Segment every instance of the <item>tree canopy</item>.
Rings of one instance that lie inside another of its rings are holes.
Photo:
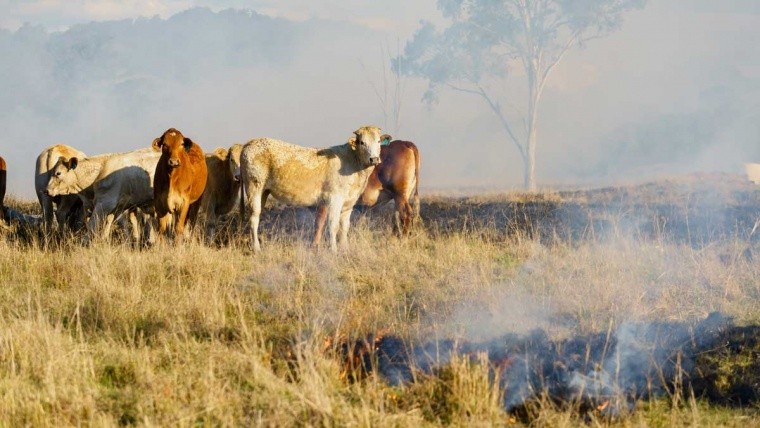
[[[621,27],[624,11],[645,6],[646,0],[438,0],[438,8],[450,24],[439,32],[431,22],[424,22],[405,47],[404,54],[396,58],[393,69],[428,79],[428,88],[423,97],[424,101],[430,104],[436,103],[440,88],[448,88],[477,95],[483,99],[498,117],[510,140],[519,152],[526,168],[525,185],[530,188],[535,187],[535,159],[536,125],[538,106],[545,83],[557,65],[569,50],[592,39],[604,36]],[[523,68],[527,80],[528,96],[523,120],[526,125],[524,135],[518,134],[514,118],[510,119],[502,110],[498,95],[487,87],[487,79],[508,77],[514,66]]]

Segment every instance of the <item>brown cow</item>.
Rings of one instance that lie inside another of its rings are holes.
[[[216,219],[230,213],[238,203],[241,186],[240,175],[240,158],[243,145],[235,144],[228,149],[219,148],[205,156],[208,173],[206,188],[202,199],[200,211],[201,224],[206,224],[206,237],[210,242],[214,237]]]
[[[154,143],[163,151],[156,168],[154,179],[154,199],[156,215],[159,220],[159,230],[162,235],[166,234],[169,226],[172,221],[175,242],[181,242],[187,221],[194,223],[206,185],[208,173],[203,150],[189,138],[184,137],[180,131],[171,128],[166,131]]]
[[[394,228],[403,235],[407,235],[415,219],[419,214],[419,196],[418,192],[420,165],[420,154],[415,144],[409,141],[395,140],[390,143],[381,147],[381,162],[374,170],[368,180],[367,186],[357,202],[358,207],[370,207],[381,204],[393,199],[395,203],[396,217]]]
[[[3,222],[5,220],[5,216],[4,199],[6,191],[6,178],[7,180],[6,173],[7,173],[6,168],[6,163],[4,159],[0,156],[0,222]]]

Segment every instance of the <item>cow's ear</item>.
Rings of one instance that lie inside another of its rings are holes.
[[[78,165],[78,159],[77,157],[73,157],[69,159],[68,164],[68,168],[72,170],[76,169],[76,168]]]
[[[352,137],[348,139],[347,143],[353,147],[357,146],[356,145],[356,141],[357,141],[356,137]]]
[[[387,134],[383,134],[380,138],[380,141],[382,145],[388,145],[392,139],[391,135]]]
[[[162,138],[160,137],[155,139],[154,139],[151,145],[154,151],[161,151],[162,143]]]
[[[186,152],[188,152],[191,150],[193,143],[194,142],[190,139],[186,137],[184,137],[183,140],[183,146]]]

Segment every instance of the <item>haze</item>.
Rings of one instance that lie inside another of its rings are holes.
[[[420,101],[427,83],[418,79],[404,78],[399,126],[384,115],[375,89],[382,91],[384,70],[391,86],[388,58],[411,37],[422,19],[442,23],[434,1],[221,1],[180,0],[158,1],[0,1],[0,154],[8,161],[8,194],[33,198],[34,161],[42,148],[62,142],[92,154],[145,148],[168,127],[176,127],[208,151],[265,135],[304,145],[322,147],[343,143],[359,125],[377,124],[397,138],[415,141],[423,154],[422,190],[471,188],[504,189],[520,187],[523,166],[516,151],[506,140],[498,121],[480,100],[462,93],[442,92],[439,103],[429,108]],[[601,185],[697,171],[742,172],[742,162],[760,161],[760,109],[758,105],[760,66],[760,3],[750,0],[651,0],[645,8],[628,14],[621,30],[569,54],[550,81],[540,108],[537,176],[540,186]],[[520,80],[510,80],[502,92],[506,104],[510,96],[519,97]]]

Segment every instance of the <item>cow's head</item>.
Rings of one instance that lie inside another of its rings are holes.
[[[55,165],[49,172],[50,174],[45,193],[51,196],[55,196],[76,193],[80,190],[77,186],[78,181],[75,171],[79,163],[78,158],[74,157],[67,159],[60,156]]]
[[[240,182],[240,162],[243,145],[239,144],[234,144],[229,150],[227,156],[227,161],[230,171],[235,182]]]
[[[168,156],[168,166],[171,168],[175,168],[181,166],[181,160],[191,149],[193,144],[192,140],[183,136],[182,133],[174,128],[170,128],[162,134],[162,136],[153,141],[153,148],[161,150],[163,156]]]
[[[386,134],[381,134],[381,129],[374,126],[364,126],[354,132],[355,136],[350,138],[348,142],[356,152],[361,163],[365,166],[372,166],[380,164],[381,160],[380,154],[382,142],[386,139],[390,140],[390,136]]]

